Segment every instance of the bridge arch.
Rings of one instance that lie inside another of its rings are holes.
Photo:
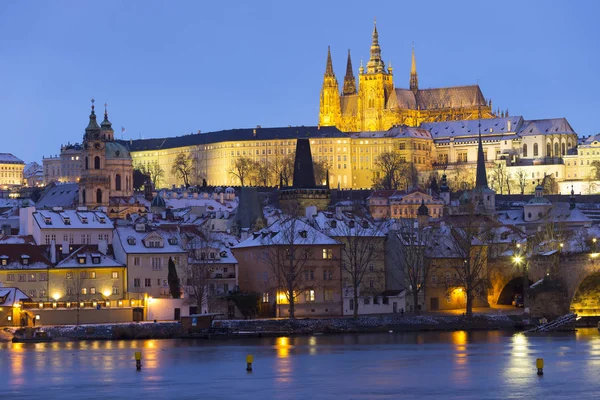
[[[583,277],[576,287],[570,303],[570,310],[580,316],[600,316],[600,271],[595,271]]]
[[[516,276],[506,282],[499,295],[496,302],[497,305],[512,305],[513,298],[517,295],[523,295],[524,291],[524,280],[523,276]],[[534,283],[528,278],[528,287]]]

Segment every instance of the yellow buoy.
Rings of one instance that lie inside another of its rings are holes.
[[[539,375],[543,375],[544,361],[544,359],[542,358],[538,358],[536,359],[537,373]]]
[[[250,372],[251,370],[252,372],[253,355],[249,354],[246,356],[246,360],[247,366],[246,370]]]

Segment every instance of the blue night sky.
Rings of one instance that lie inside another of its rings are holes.
[[[319,92],[325,67],[327,45],[331,45],[334,68],[341,90],[348,48],[352,53],[356,76],[361,58],[368,61],[374,15],[376,15],[383,60],[393,62],[396,87],[408,87],[411,44],[415,42],[420,88],[480,83],[484,95],[494,101],[492,105],[528,119],[566,117],[580,136],[599,133],[600,83],[598,77],[600,40],[599,3],[592,1],[565,2],[545,1],[460,2],[450,1],[350,1],[336,2],[314,1],[224,1],[72,1],[1,1],[0,8],[0,107],[3,125],[0,152],[10,152],[29,163],[59,152],[60,144],[80,142],[88,120],[90,100],[93,96],[99,105],[107,102],[116,137],[121,137],[121,126],[126,128],[123,138],[175,136],[193,132],[261,126],[314,125],[318,124]]]

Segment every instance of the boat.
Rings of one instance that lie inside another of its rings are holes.
[[[52,337],[49,336],[48,333],[40,329],[35,330],[32,328],[26,328],[21,332],[17,331],[14,336],[12,340],[13,343],[43,343],[52,341]]]

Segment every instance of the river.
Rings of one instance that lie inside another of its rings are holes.
[[[259,338],[220,341],[208,340],[162,340],[59,342],[40,344],[0,343],[0,376],[3,398],[18,399],[178,399],[414,399],[430,398],[459,399],[563,399],[600,398],[600,335],[596,329],[581,329],[577,332],[530,337],[502,332],[431,332]],[[143,365],[141,372],[135,371],[134,351],[142,351]],[[535,364],[538,357],[545,359],[544,377],[537,377]],[[245,361],[247,353],[254,356],[253,372],[247,374]]]

